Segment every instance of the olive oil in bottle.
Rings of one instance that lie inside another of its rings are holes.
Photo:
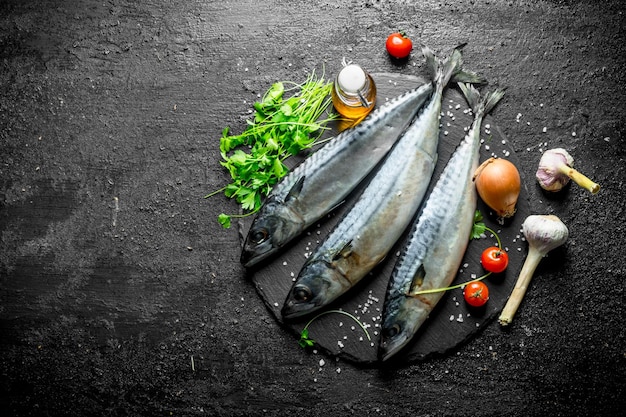
[[[332,101],[336,111],[344,117],[350,119],[362,119],[374,109],[376,100],[376,87],[374,81],[371,76],[364,71],[359,65],[353,64],[349,64],[340,71],[335,80],[332,91]]]

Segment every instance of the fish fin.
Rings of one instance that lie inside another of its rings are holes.
[[[488,84],[487,80],[482,77],[476,73],[472,71],[468,70],[461,70],[454,74],[451,79],[452,82],[457,82],[470,83],[480,85]]]
[[[481,99],[480,94],[476,88],[469,84],[463,83],[458,83],[459,86],[472,110],[476,114],[485,114],[489,113],[502,98],[505,93],[505,89],[497,89],[486,95]]]
[[[415,293],[419,291],[421,286],[423,285],[426,272],[423,264],[420,264],[420,265],[415,274],[412,281],[409,291],[408,295],[413,297]]]
[[[352,244],[352,240],[350,240],[339,250],[335,253],[333,257],[333,261],[337,260],[340,258],[345,258],[349,257],[352,252],[353,248]]]
[[[298,179],[292,187],[288,193],[285,198],[285,202],[298,197],[303,187],[304,179],[305,181],[305,176],[302,176],[298,178]]]
[[[505,90],[503,89],[497,89],[485,96],[485,114],[489,113],[497,104],[502,98],[505,94]]]
[[[426,66],[429,72],[430,79],[434,80],[436,76],[438,68],[438,59],[432,50],[425,45],[422,49],[423,54],[426,62]]]
[[[449,81],[483,84],[487,81],[474,72],[462,69],[463,62],[462,53],[462,49],[467,45],[464,43],[454,48],[450,56],[444,62],[436,57],[432,51],[427,47],[423,47],[423,53],[433,80],[440,80],[442,86],[447,85]]]

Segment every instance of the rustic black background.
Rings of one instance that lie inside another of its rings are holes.
[[[3,0],[0,4],[0,407],[9,415],[286,415],[539,416],[618,415],[626,404],[626,338],[624,334],[624,179],[625,7],[622,1],[475,0],[435,1],[257,1]],[[219,163],[218,138],[225,125],[241,131],[253,101],[276,80],[302,81],[311,70],[335,75],[344,57],[377,72],[425,75],[419,48],[423,43],[442,55],[464,41],[466,66],[484,75],[493,85],[507,88],[507,96],[492,116],[516,150],[534,214],[556,213],[570,228],[569,243],[544,260],[511,329],[504,331],[495,323],[450,354],[406,365],[364,367],[299,348],[295,337],[271,317],[239,263],[239,241],[235,229],[224,230],[215,222],[218,213],[237,211],[235,203],[218,196],[205,201],[203,195],[224,185],[229,178]],[[545,195],[532,179],[542,149],[565,146],[576,159],[576,166],[604,186],[596,197],[573,185],[557,195]],[[406,30],[418,47],[407,62],[392,62],[383,48],[386,35],[398,29]]]

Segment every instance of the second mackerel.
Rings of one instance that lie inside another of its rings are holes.
[[[482,81],[475,74],[462,71],[461,47],[455,48],[448,59],[443,62],[436,57],[431,50],[425,47],[423,52],[429,67],[432,71],[434,93],[413,122],[399,140],[355,204],[305,263],[290,291],[282,309],[282,316],[287,319],[311,313],[327,305],[352,287],[371,271],[387,254],[405,230],[418,209],[430,181],[436,161],[440,127],[439,115],[441,111],[443,90],[451,79],[478,82]]]
[[[414,224],[408,242],[393,269],[384,304],[379,357],[384,362],[398,352],[411,340],[445,292],[421,293],[421,291],[448,287],[456,276],[469,242],[477,200],[473,176],[478,166],[480,143],[480,128],[483,118],[498,102],[504,96],[504,91],[498,89],[481,100],[478,91],[469,85],[459,84],[474,113],[474,120],[468,133],[451,157]]]

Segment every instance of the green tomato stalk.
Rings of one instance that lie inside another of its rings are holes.
[[[522,229],[529,246],[528,254],[514,288],[498,320],[502,326],[506,326],[510,324],[521,303],[537,267],[542,258],[550,251],[564,244],[568,238],[569,233],[568,229],[558,217],[553,215],[531,215],[526,218],[522,225]]]

